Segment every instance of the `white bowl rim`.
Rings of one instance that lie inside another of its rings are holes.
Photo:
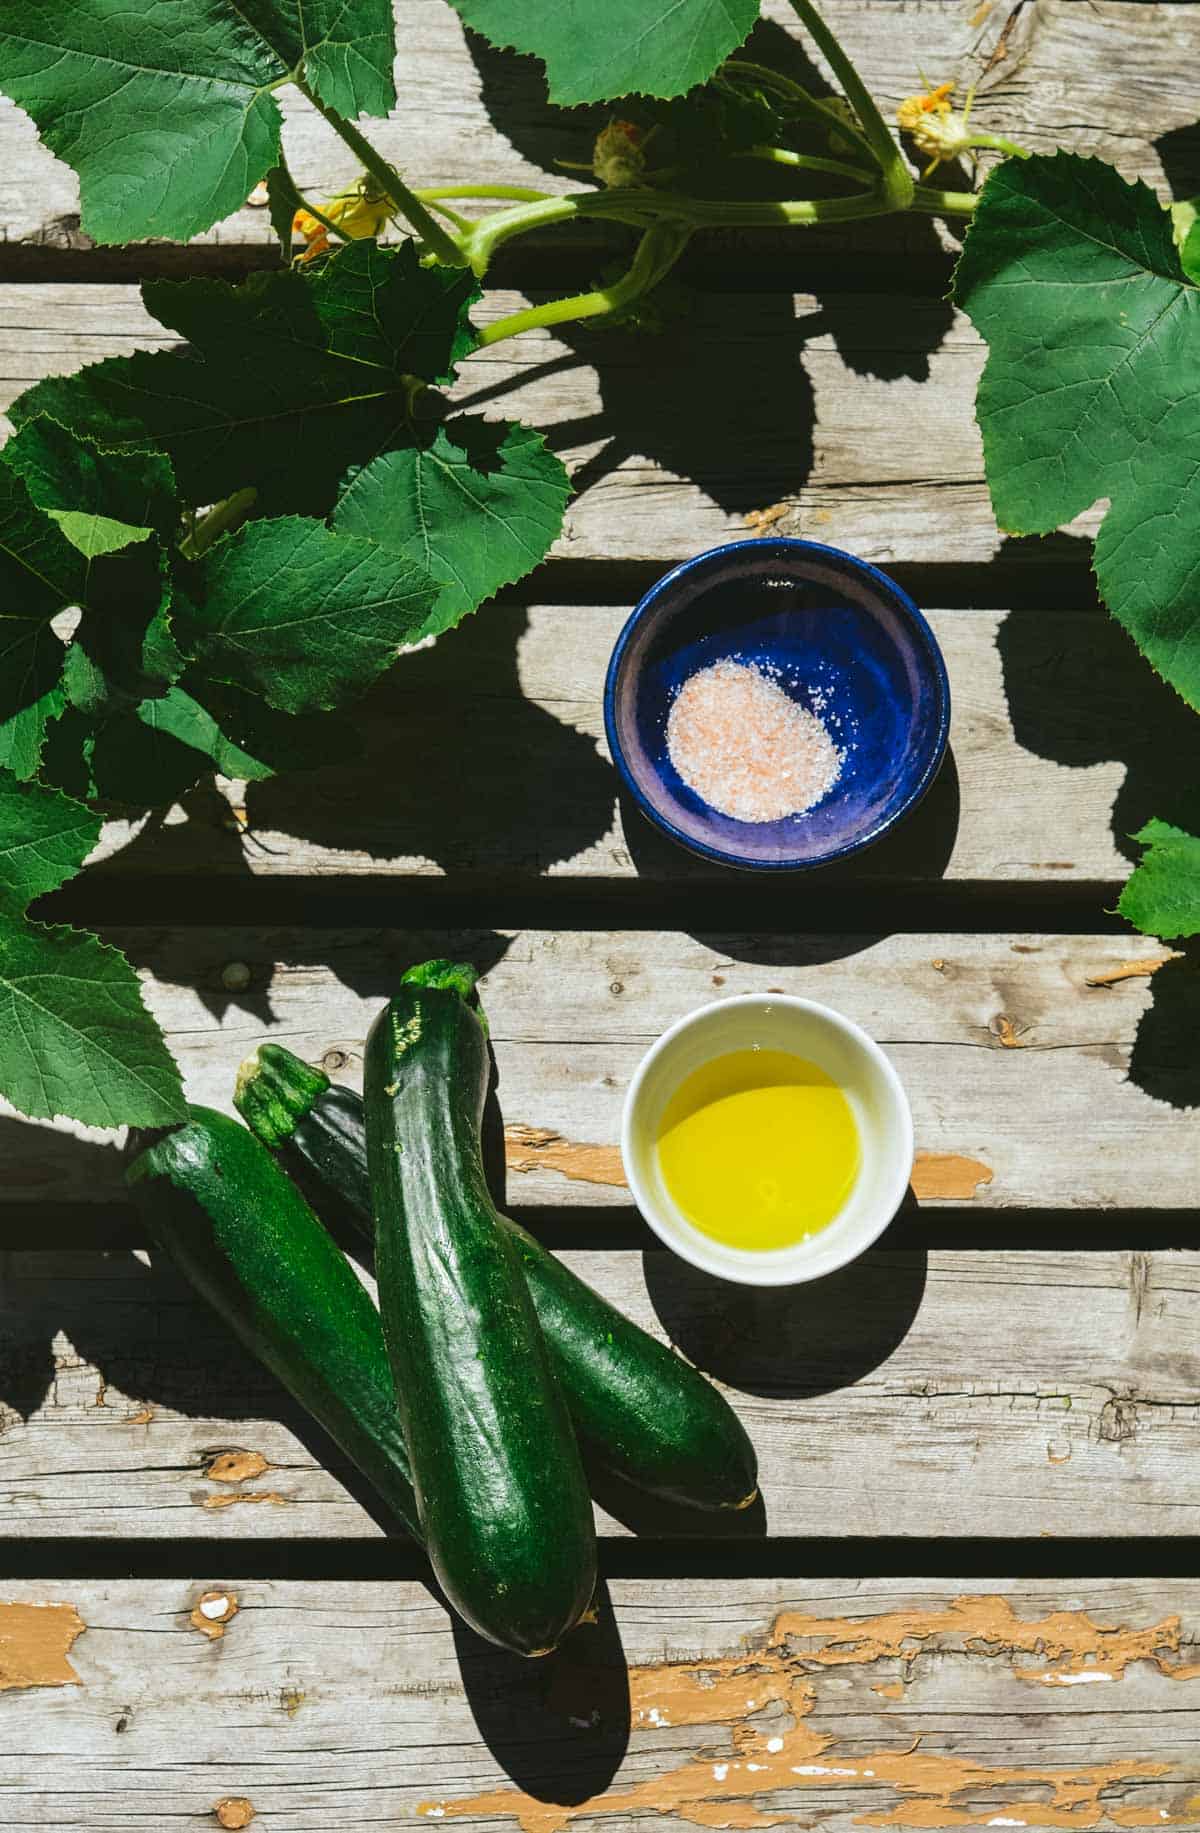
[[[628,1086],[622,1111],[621,1154],[630,1190],[643,1219],[668,1249],[700,1270],[733,1283],[765,1287],[804,1283],[837,1271],[859,1257],[877,1241],[897,1214],[911,1179],[916,1139],[910,1103],[898,1072],[879,1044],[859,1025],[832,1007],[800,995],[747,993],[707,1002],[670,1024],[643,1055]],[[715,1014],[736,1007],[777,1008],[782,1006],[806,1013],[838,1031],[871,1060],[888,1088],[902,1135],[902,1150],[887,1180],[876,1223],[863,1237],[821,1247],[824,1231],[788,1248],[769,1251],[739,1248],[713,1242],[698,1233],[684,1238],[669,1230],[656,1213],[656,1203],[639,1178],[633,1144],[633,1122],[644,1083],[652,1065],[677,1036]]]

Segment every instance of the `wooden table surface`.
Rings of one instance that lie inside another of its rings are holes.
[[[477,960],[495,1038],[509,1205],[591,1282],[719,1379],[759,1447],[764,1505],[714,1539],[712,1522],[605,1493],[598,1513],[606,1588],[601,1620],[540,1664],[506,1658],[451,1622],[416,1553],[285,1397],[146,1251],[122,1202],[112,1140],[0,1117],[0,1819],[6,1831],[227,1826],[328,1833],[447,1819],[503,1828],[1151,1827],[1200,1824],[1200,1263],[1197,1239],[1200,983],[1188,955],[1131,934],[1110,914],[1139,824],[1172,814],[1200,767],[1195,725],[1094,602],[1084,535],[1097,517],[1046,543],[1002,539],[991,518],[971,404],[983,353],[970,325],[944,302],[955,239],[926,221],[870,231],[706,243],[691,261],[692,310],[670,337],[535,333],[467,364],[458,397],[548,428],[578,487],[553,558],[530,582],[394,672],[366,703],[363,754],[299,779],[204,789],[165,818],[107,828],[100,863],[56,908],[99,925],[135,959],[195,1098],[227,1107],[237,1062],[268,1034],[354,1081],[368,1024],[402,965],[435,952]],[[890,567],[930,611],[953,681],[952,753],[935,791],[904,832],[845,870],[762,887],[685,860],[618,802],[599,698],[608,649],[633,599],[658,572],[775,509],[772,530],[830,540]],[[912,1094],[919,1148],[910,1203],[874,1253],[823,1284],[775,1294],[722,1287],[659,1251],[630,1207],[616,1146],[622,1087],[650,1039],[699,1002],[759,988],[808,993],[833,1003],[880,1038]],[[1200,189],[1200,5],[1087,0],[828,0],[827,11],[874,87],[891,105],[920,82],[982,73],[979,120],[1034,145],[1100,154],[1168,196]],[[12,107],[0,107],[0,407],[36,378],[164,338],[137,293],[146,273],[242,272],[271,259],[264,213],[250,210],[186,248],[90,249],[78,232],[72,179]],[[471,175],[566,186],[554,157],[585,157],[596,112],[551,116],[534,66],[470,44],[447,6],[401,0],[402,45],[421,58],[418,104],[379,133],[387,151],[426,183]],[[299,105],[289,131],[302,184],[346,177],[344,149]],[[507,261],[487,315],[547,281],[545,244]],[[583,281],[603,256],[589,229],[562,244]],[[246,992],[224,989],[230,962],[250,968]]]

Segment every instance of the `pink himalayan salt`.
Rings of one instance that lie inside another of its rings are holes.
[[[821,800],[838,779],[842,758],[821,720],[797,702],[756,667],[724,659],[693,674],[677,692],[667,723],[667,744],[672,763],[687,786],[719,813],[744,822],[762,823],[805,812]]]

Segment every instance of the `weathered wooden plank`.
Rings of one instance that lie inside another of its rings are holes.
[[[472,959],[488,971],[483,987],[497,1060],[499,1104],[509,1131],[509,1197],[518,1204],[624,1204],[616,1146],[624,1089],[646,1047],[668,1024],[710,999],[764,989],[819,998],[845,1012],[883,1042],[909,1089],[920,1153],[914,1187],[926,1201],[943,1197],[996,1209],[1192,1208],[1196,1181],[1193,969],[1180,957],[1148,975],[1146,940],[1113,936],[691,936],[669,932],[408,932],[230,928],[109,931],[145,972],[147,998],[185,1072],[190,1098],[228,1108],[237,1063],[268,1035],[347,1080],[360,1074],[362,1043],[372,1018],[405,965],[436,954]],[[101,1144],[70,1148],[53,1130],[0,1119],[6,1200],[110,1200],[117,1187],[117,1154]],[[250,970],[248,990],[228,991],[223,978],[231,962]],[[1088,981],[1120,973],[1132,960],[1136,974],[1099,987]],[[1170,952],[1152,946],[1151,964]]]
[[[464,367],[452,398],[496,418],[518,416],[543,429],[573,475],[577,493],[552,556],[577,560],[671,561],[747,532],[748,513],[785,504],[771,531],[835,541],[875,561],[975,562],[991,557],[1000,546],[984,478],[972,404],[984,350],[966,320],[940,301],[893,299],[883,320],[874,299],[779,295],[702,295],[670,337],[650,339],[582,331],[565,338],[539,331],[477,353]],[[167,347],[179,341],[149,317],[134,286],[82,284],[0,288],[0,407],[6,407],[34,380],[141,347]],[[519,294],[493,293],[475,312],[480,324],[502,316],[524,302]]]
[[[758,1449],[763,1507],[730,1518],[675,1509],[597,1485],[603,1534],[762,1536],[1168,1536],[1200,1533],[1200,1256],[1192,1252],[1110,1253],[876,1250],[850,1269],[815,1285],[774,1292],[730,1287],[693,1271],[664,1252],[568,1250],[565,1261],[643,1327],[670,1339],[722,1383]],[[34,1537],[368,1538],[396,1529],[363,1484],[274,1383],[154,1255],[129,1252],[13,1252],[0,1256],[0,1497],[6,1533]],[[213,1461],[228,1450],[253,1454],[230,1467]]]
[[[1113,160],[1128,175],[1156,184],[1181,176],[1176,144],[1162,137],[1193,126],[1196,106],[1189,75],[1200,52],[1200,7],[1107,0],[1085,6],[1074,0],[997,0],[985,10],[950,0],[922,0],[899,8],[890,0],[826,0],[826,15],[888,112],[927,75],[934,82],[955,74],[964,86],[984,71],[976,113],[981,125],[1045,151],[1060,145]],[[370,125],[375,144],[417,184],[476,180],[532,185],[553,191],[576,188],[580,177],[556,162],[589,160],[592,140],[610,109],[552,110],[536,62],[498,55],[465,35],[451,8],[424,0],[399,0],[401,108],[390,122]],[[72,238],[79,195],[72,172],[42,149],[29,119],[7,102],[0,104],[0,222],[7,240],[61,242]],[[288,157],[301,186],[331,189],[355,174],[354,159],[301,98],[284,97]],[[262,244],[270,237],[265,211],[245,209],[202,239],[208,243]],[[770,22],[755,49],[769,57],[782,27],[797,45],[802,40],[786,0],[768,0],[764,10]],[[903,239],[912,252],[939,244],[929,224]],[[1177,195],[1190,195],[1200,178],[1194,169],[1177,187]]]
[[[859,1826],[1140,1827],[1195,1823],[1200,1737],[1199,1586],[1132,1580],[964,1587],[948,1580],[615,1582],[599,1627],[576,1635],[544,1662],[523,1664],[448,1628],[442,1610],[418,1584],[307,1584],[251,1580],[218,1588],[239,1607],[219,1640],[199,1634],[190,1620],[205,1587],[169,1581],[5,1586],[0,1629],[42,1610],[43,1643],[68,1648],[74,1684],[42,1679],[1,1699],[6,1828],[95,1832],[132,1823],[244,1826],[246,1802],[269,1833],[447,1822],[548,1833],[570,1826],[682,1828],[818,1824],[837,1833]]]
[[[190,796],[185,813],[108,826],[98,855],[124,874],[445,876],[459,886],[527,885],[541,875],[625,886],[730,885],[730,877],[660,838],[633,806],[620,803],[604,740],[601,695],[609,652],[627,611],[618,607],[492,606],[425,652],[405,658],[355,714],[354,734],[363,754],[305,774]],[[949,882],[1037,887],[1120,880],[1138,850],[1130,838],[1152,814],[1185,820],[1187,783],[1200,773],[1200,741],[1193,716],[1147,667],[1112,620],[1082,612],[932,613],[952,681],[951,760],[921,809],[890,838],[845,866],[797,883],[797,895],[831,880],[871,887]]]

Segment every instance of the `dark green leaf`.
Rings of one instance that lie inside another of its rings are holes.
[[[551,100],[563,105],[610,99],[634,93],[672,98],[707,80],[722,61],[744,41],[759,16],[759,0],[608,0],[603,6],[591,0],[451,0],[464,21],[498,46],[536,55],[545,63]]]
[[[63,712],[65,696],[61,685],[50,689],[34,703],[11,715],[0,724],[0,769],[8,769],[22,782],[37,775],[50,724]]]
[[[1200,291],[1187,280],[1172,238],[1171,218],[1144,184],[1129,184],[1103,162],[1063,154],[1001,164],[985,186],[956,276],[955,293],[991,346],[976,402],[992,499],[1002,528],[1036,534],[1054,529],[1105,496],[1112,501],[1096,542],[1095,566],[1103,598],[1159,672],[1194,706],[1200,707],[1200,466],[1193,457],[1200,452]]]
[[[1162,820],[1152,819],[1134,837],[1148,849],[1122,890],[1118,908],[1121,914],[1142,932],[1170,940],[1200,934],[1200,839]]]
[[[154,530],[169,538],[179,520],[174,478],[168,460],[154,453],[105,453],[78,432],[71,432],[43,415],[27,421],[3,449],[3,461],[23,477],[35,503],[57,521],[64,534],[86,557],[94,558],[148,538]]]
[[[368,541],[331,532],[324,524],[298,516],[251,524],[218,544],[187,575],[187,603],[180,603],[176,624],[183,647],[194,657],[191,677],[244,689],[286,713],[317,713],[366,688],[423,626],[437,598],[437,585],[407,557],[389,552]]]
[[[154,447],[170,456],[183,495],[194,504],[210,503],[246,486],[257,487],[260,513],[328,512],[346,469],[409,439],[413,379],[444,381],[475,341],[465,314],[478,289],[466,271],[421,268],[412,243],[388,250],[362,240],[346,247],[314,273],[290,269],[258,273],[240,285],[205,279],[148,282],[142,291],[151,312],[190,341],[189,353],[144,352],[99,363],[68,378],[49,378],[26,393],[10,412],[20,426],[41,412],[118,450]]]
[[[171,735],[157,714],[164,701],[158,698],[145,701],[137,708],[120,712],[99,724],[85,744],[90,796],[139,808],[165,808],[176,802],[212,769],[209,758]]]
[[[21,909],[33,898],[56,889],[78,871],[100,836],[101,818],[62,794],[39,785],[17,783],[9,773],[0,769],[0,889],[9,900],[17,900]]]
[[[227,777],[254,780],[266,779],[279,771],[313,768],[358,754],[360,741],[352,721],[322,714],[298,718],[278,712],[262,700],[235,687],[188,675],[164,696],[142,703],[137,716],[148,726],[204,754],[204,765]],[[206,700],[204,705],[187,689],[194,688]]]
[[[121,0],[0,0],[0,88],[32,116],[46,144],[80,174],[83,229],[101,243],[155,236],[184,241],[234,212],[279,156],[281,116],[271,91],[296,73],[342,115],[387,114],[394,102],[391,0],[256,0],[249,7],[232,0],[156,0],[152,7]]]
[[[334,512],[334,527],[410,557],[443,585],[419,635],[435,634],[449,628],[502,586],[515,582],[539,563],[560,531],[571,484],[562,463],[546,447],[543,436],[519,424],[462,417],[439,427],[429,443],[384,454],[351,478]]]
[[[297,188],[286,165],[281,163],[269,172],[266,179],[270,220],[274,231],[280,242],[285,261],[290,261],[293,245],[296,239],[293,225],[297,211],[304,207],[304,200]]]
[[[29,922],[21,915],[19,902],[0,897],[0,1090],[22,1112],[40,1119],[64,1115],[93,1126],[166,1125],[185,1117],[179,1072],[152,1017],[145,1008],[135,972],[123,955],[91,934]]]
[[[165,557],[157,538],[93,562],[87,584],[87,606],[66,655],[63,680],[70,704],[99,720],[123,708],[131,708],[148,695],[162,692],[181,672],[185,661],[175,642],[169,617],[170,587]]]
[[[81,555],[33,502],[22,479],[0,465],[0,722],[33,705],[57,685],[63,665],[63,645],[50,626],[52,618],[62,609],[80,601],[86,570]]]
[[[167,1124],[184,1116],[179,1073],[153,1020],[145,1010],[135,973],[123,956],[91,935],[29,922],[24,913],[28,900],[58,887],[76,873],[100,834],[100,817],[50,788],[19,782],[0,770],[0,1092],[24,1113],[42,1119],[64,1114],[90,1125]]]

